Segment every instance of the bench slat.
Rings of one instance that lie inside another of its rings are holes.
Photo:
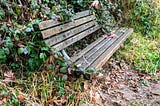
[[[113,54],[120,46],[121,43],[124,42],[133,31],[133,29],[131,28],[127,30],[123,35],[124,36],[122,36],[116,41],[102,54],[91,66],[96,68],[98,70],[102,69],[101,68]]]
[[[88,23],[87,23],[72,29],[67,31],[63,33],[61,33],[56,36],[51,37],[50,39],[46,39],[45,42],[47,45],[51,46],[64,40],[66,40],[66,39],[71,37],[89,28],[95,25],[95,23],[96,22],[92,21]]]
[[[84,55],[85,56],[83,57],[77,61],[76,64],[80,64],[85,68],[89,66],[91,64],[93,64],[91,63],[95,61],[94,60],[98,58],[98,56],[104,52],[116,39],[120,37],[120,35],[119,30],[115,32],[118,36],[119,37],[112,39],[114,38],[108,38],[103,40],[105,41],[103,41],[90,50],[89,52]],[[84,61],[84,57],[85,58],[86,61]],[[88,63],[85,62],[87,61]]]
[[[124,33],[121,32],[117,34],[118,36],[118,37],[114,39],[110,38],[112,39],[110,41],[106,43],[106,46],[104,46],[97,51],[96,52],[96,53],[89,57],[87,60],[89,63],[90,64],[85,64],[83,67],[86,69],[88,67],[95,61],[97,60],[95,59],[98,59],[100,55],[108,49],[116,40],[120,38],[120,36]],[[99,60],[99,62],[100,62],[100,61]]]
[[[50,37],[56,34],[70,29],[78,26],[87,22],[94,20],[96,18],[92,15],[90,16],[84,17],[74,21],[75,22],[71,22],[57,26],[43,31],[41,32],[43,37],[43,39]]]
[[[100,26],[96,26],[92,27],[78,34],[73,37],[66,40],[62,42],[57,44],[57,45],[51,47],[59,51],[60,50],[61,50],[76,42],[77,41],[78,41],[90,34],[98,30],[99,28],[100,30]]]
[[[71,56],[71,61],[74,62],[77,60],[90,50],[95,46],[100,43],[103,39],[101,36],[99,39],[98,39],[94,42],[87,46],[86,48],[79,52],[75,55],[72,57]]]
[[[60,25],[66,22],[59,22],[52,19],[50,20],[44,21],[39,23],[39,27],[41,31],[42,30],[52,27]],[[73,16],[73,18],[74,20],[88,15],[91,13],[89,12],[91,11],[87,10],[82,12],[76,13],[77,14]]]
[[[89,51],[94,47],[101,42],[103,42],[101,41],[105,39],[101,37],[99,38],[95,41],[82,50],[76,54],[72,57],[71,56],[71,61],[74,62],[76,61]],[[114,31],[118,30],[118,28],[114,28],[113,31],[116,32]]]

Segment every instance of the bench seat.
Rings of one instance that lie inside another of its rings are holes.
[[[94,67],[99,70],[119,47],[122,42],[124,42],[133,31],[133,29],[131,28],[114,28],[114,33],[118,36],[114,38],[105,38],[99,37],[97,40],[90,44],[85,48],[75,55],[71,57],[69,57],[65,51],[65,50],[68,46],[72,45],[76,42],[77,42],[91,34],[94,33],[100,29],[101,29],[101,26],[96,24],[96,17],[92,15],[92,13],[88,10],[85,11],[77,13],[77,14],[71,18],[75,21],[62,22],[59,22],[55,20],[51,19],[51,20],[44,21],[34,25],[34,28],[39,28],[39,30],[40,30],[45,43],[53,49],[59,51],[61,51],[64,56],[65,59],[70,60],[70,62],[76,64],[78,68],[79,67],[86,69],[93,67]]]
[[[76,65],[81,67],[81,66],[85,69],[94,67],[95,68],[98,70],[101,70],[102,68],[102,67],[113,54],[120,46],[121,43],[124,42],[133,31],[133,29],[131,28],[120,28],[116,30],[115,33],[118,36],[115,38],[105,38],[105,39],[101,37],[89,45],[84,49],[72,57],[71,56],[71,61],[75,63]]]

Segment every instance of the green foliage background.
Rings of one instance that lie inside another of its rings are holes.
[[[11,1],[5,0],[1,0],[0,3],[1,3],[0,8],[0,60],[0,64],[2,64],[6,67],[16,70],[23,71],[27,71],[42,70],[42,63],[44,63],[48,56],[52,54],[50,48],[46,46],[42,40],[39,32],[34,31],[33,26],[33,24],[49,19],[53,19],[57,18],[57,15],[59,17],[58,21],[65,21],[72,20],[71,17],[77,12],[89,9],[96,12],[93,8],[90,7],[92,0],[76,0],[78,1],[73,0],[69,1],[63,0],[42,0],[38,1],[34,0],[29,0],[31,1],[26,0],[20,1],[22,0],[15,0]],[[101,3],[101,7],[106,10],[112,10],[108,16],[109,17],[110,16],[114,21],[114,17],[110,14],[114,11],[115,12],[113,8],[117,9],[117,5],[114,5],[108,4],[102,0]],[[103,23],[107,21],[107,20],[101,20],[101,18],[105,18],[103,14],[101,14],[99,18],[100,22],[104,21]]]
[[[126,12],[124,14],[126,22],[126,25],[131,27],[134,28],[134,32],[132,36],[130,38],[130,43],[127,44],[121,52],[121,56],[127,60],[128,62],[134,66],[135,66],[135,69],[142,71],[147,73],[156,75],[156,73],[160,68],[160,24],[160,1],[156,0],[139,0],[135,2],[132,0],[134,2],[132,3],[127,3],[128,6],[126,7],[132,7],[132,5],[134,5],[132,9],[127,8]]]

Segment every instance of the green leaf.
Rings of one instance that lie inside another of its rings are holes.
[[[65,73],[63,74],[67,73],[67,68],[66,67],[62,67],[61,69],[60,67],[60,73]]]
[[[29,32],[28,33],[32,31],[34,29],[32,28],[27,28],[26,27],[25,32]]]
[[[16,98],[12,96],[12,101],[13,105],[18,106],[19,106],[19,102],[17,98],[16,100]]]
[[[23,52],[22,48],[18,48],[18,51],[17,52],[19,55],[23,53]]]
[[[9,48],[6,48],[2,47],[3,51],[4,49],[5,54],[9,55],[10,51],[9,52]]]
[[[18,30],[13,31],[16,33],[14,34],[18,34],[22,33]]]
[[[45,53],[40,53],[40,60],[41,58],[44,62],[46,58],[47,57]]]
[[[59,87],[64,87],[65,85],[63,82],[61,83],[57,83],[56,86]]]
[[[5,13],[3,9],[0,9],[0,18],[4,18],[5,17]]]
[[[28,54],[28,50],[27,49],[22,47],[23,48],[18,48],[18,51],[17,52],[19,55],[23,53],[26,54]]]
[[[19,25],[18,23],[17,27],[21,29],[25,26],[22,25]]]
[[[5,47],[12,48],[13,47],[13,43],[10,38],[11,37],[6,37],[6,40],[4,40],[5,44]]]
[[[41,50],[47,51],[51,49],[50,48],[49,46],[44,46],[46,47],[42,47]]]
[[[19,68],[19,65],[16,63],[12,63],[11,65],[14,69]]]
[[[58,92],[58,94],[63,95],[65,94],[65,89],[64,88],[60,88]]]
[[[59,60],[58,63],[60,66],[65,67],[67,66],[67,62],[66,62],[63,60]]]
[[[6,59],[6,55],[3,49],[0,49],[0,59]]]

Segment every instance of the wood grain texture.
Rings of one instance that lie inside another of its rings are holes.
[[[74,62],[76,61],[86,53],[90,50],[97,45],[103,40],[104,40],[101,36],[100,38],[96,40],[96,41],[92,43],[82,50],[76,54],[72,57],[71,56],[71,61]]]
[[[69,38],[85,30],[95,25],[95,23],[96,22],[92,21],[90,22],[89,22],[74,28],[65,32],[59,34],[51,37],[51,38],[45,40],[45,43],[50,46],[55,45],[55,44],[65,40],[68,38]]]
[[[86,68],[92,64],[106,49],[110,47],[111,44],[119,38],[122,34],[123,33],[119,32],[120,30],[119,28],[119,30],[114,33],[118,35],[117,36],[116,38],[109,38],[105,39],[100,43],[93,48],[88,52],[81,58],[76,62],[76,64],[80,64],[85,68]],[[84,61],[84,57],[86,60],[87,61]],[[86,63],[87,62],[89,63]]]
[[[52,20],[43,21],[39,23],[39,27],[41,31],[42,30],[52,27],[60,25],[65,23],[66,22],[61,22],[51,19]],[[74,21],[75,20],[82,17],[86,16],[90,14],[90,11],[88,10],[85,11],[77,13],[73,16]]]
[[[54,36],[54,35],[59,33],[70,29],[78,26],[87,22],[94,20],[96,18],[92,15],[90,16],[84,17],[74,21],[75,22],[71,22],[60,25],[46,30],[42,31],[41,31],[43,38],[44,39],[48,38],[52,36]]]
[[[85,57],[84,54],[86,54],[88,52],[97,45],[98,45],[105,39],[101,37],[95,41],[82,50],[76,54],[72,57],[71,56],[71,61],[74,62],[76,61],[83,56]],[[118,28],[114,28],[113,30],[114,32],[118,30]],[[88,54],[92,54],[92,50],[91,53]]]
[[[123,36],[122,36],[111,45],[98,59],[92,64],[91,65],[91,66],[97,68],[95,69],[100,70],[102,67],[113,54],[120,46],[121,43],[124,42],[133,31],[133,29],[131,28],[129,29],[125,32],[124,32]]]
[[[99,26],[95,26],[93,27],[88,29],[84,31],[83,32],[76,35],[71,38],[68,39],[62,42],[57,44],[57,45],[51,47],[54,48],[59,51],[60,50],[61,50],[76,42],[80,40],[90,34],[98,30],[99,29],[101,28]]]

